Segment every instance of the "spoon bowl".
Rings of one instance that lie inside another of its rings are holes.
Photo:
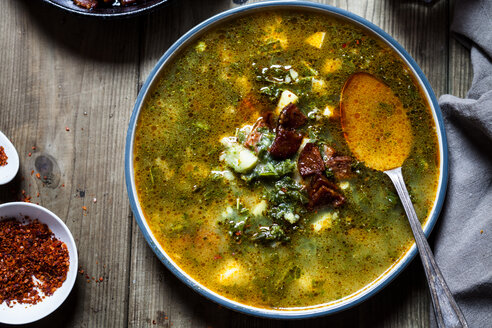
[[[411,227],[426,275],[439,328],[454,327],[452,328],[468,327],[465,319],[453,297],[435,260],[414,208],[403,178],[401,167],[410,153],[412,146],[412,127],[401,102],[387,85],[368,73],[355,73],[347,81],[342,90],[340,105],[340,116],[344,135],[349,147],[357,159],[364,162],[367,167],[383,172],[390,177],[400,198]]]
[[[7,164],[3,166],[0,166],[0,185],[8,184],[16,175],[19,169],[19,157],[17,152],[14,146],[8,138],[0,131],[0,146],[4,146],[4,151],[7,157]]]

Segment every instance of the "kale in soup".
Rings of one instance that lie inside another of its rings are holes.
[[[326,15],[296,10],[290,11],[254,13],[222,24],[205,33],[181,52],[167,67],[140,114],[135,135],[134,162],[137,193],[147,221],[154,234],[173,261],[197,281],[213,291],[235,301],[258,307],[279,309],[318,306],[355,293],[372,282],[393,265],[409,250],[413,240],[402,206],[388,177],[356,160],[345,142],[339,118],[340,93],[345,82],[355,72],[368,72],[386,84],[399,99],[411,123],[413,142],[409,156],[403,166],[403,173],[417,213],[422,222],[426,220],[436,195],[439,172],[439,156],[435,128],[429,107],[411,72],[389,47],[361,28]],[[375,110],[390,114],[392,105],[381,102]]]

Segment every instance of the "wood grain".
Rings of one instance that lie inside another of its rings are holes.
[[[0,13],[0,65],[2,76],[0,80],[0,130],[12,139],[21,157],[21,170],[14,182],[0,188],[0,203],[22,198],[22,190],[36,202],[57,213],[67,224],[75,237],[79,250],[79,261],[85,274],[79,275],[73,292],[63,306],[52,315],[30,327],[215,327],[424,327],[428,327],[429,299],[423,270],[418,258],[393,282],[378,294],[362,304],[339,314],[323,318],[299,321],[275,321],[246,316],[218,306],[188,288],[163,266],[147,245],[131,214],[124,183],[123,158],[126,129],[137,92],[153,66],[169,46],[190,28],[214,14],[239,5],[230,0],[177,0],[149,15],[130,19],[106,21],[70,15],[37,1],[27,0],[7,0]],[[424,71],[437,95],[449,92],[462,97],[468,90],[472,74],[467,50],[451,39],[448,31],[451,12],[450,1],[440,0],[429,4],[416,0],[327,0],[322,2],[352,11],[384,29],[406,48]],[[41,180],[30,174],[32,170],[43,173]],[[97,284],[91,277],[104,279]]]
[[[127,311],[131,222],[123,175],[124,140],[129,117],[137,91],[138,53],[139,35],[137,31],[138,21],[108,22],[88,19],[70,15],[36,1],[7,1],[2,8],[2,46],[1,66],[4,70],[0,85],[2,114],[0,118],[0,129],[10,136],[19,152],[22,164],[18,180],[5,188],[14,189],[16,195],[8,195],[10,191],[2,192],[2,198],[16,198],[22,190],[33,197],[32,201],[46,207],[59,215],[73,233],[79,250],[79,264],[89,276],[89,281],[79,274],[73,293],[64,307],[38,325],[52,326],[55,321],[61,326],[80,327],[121,327],[127,324]],[[30,174],[32,170],[42,173],[41,180]],[[97,283],[91,279],[103,277],[103,282]]]

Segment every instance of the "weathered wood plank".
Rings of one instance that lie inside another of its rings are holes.
[[[0,40],[2,76],[0,83],[0,129],[12,138],[21,158],[21,178],[1,189],[1,201],[19,197],[21,189],[33,197],[32,201],[37,202],[55,212],[67,223],[78,245],[80,265],[90,277],[90,283],[79,274],[74,290],[62,308],[35,326],[106,327],[126,327],[129,270],[129,242],[131,222],[123,175],[123,159],[125,135],[131,109],[137,92],[138,24],[137,20],[123,21],[102,21],[70,15],[37,1],[7,1],[3,4],[0,22],[2,33]],[[41,180],[30,174],[32,169],[41,173]],[[97,283],[91,278],[103,277],[103,282]],[[10,195],[10,189],[14,189],[16,195]],[[49,181],[43,181],[44,174]],[[51,162],[53,170],[48,169]]]
[[[405,272],[379,294],[363,304],[340,314],[329,317],[312,320],[291,322],[266,320],[247,316],[219,307],[189,289],[163,267],[147,246],[136,224],[133,229],[133,238],[129,320],[129,325],[137,327],[152,326],[155,322],[158,326],[189,327],[320,327],[333,326],[356,327],[428,327],[429,303],[425,278],[420,262],[417,258]],[[377,24],[396,38],[414,57],[426,74],[437,93],[445,92],[447,83],[447,24],[448,6],[446,0],[430,6],[417,2],[381,1],[367,1],[363,2],[355,1],[321,1],[353,12]],[[168,12],[159,13],[160,17],[150,16],[146,23],[146,38],[143,50],[140,74],[141,84],[157,60],[179,35],[208,16],[228,6],[213,2],[206,5],[188,0],[181,4],[182,9],[174,8]],[[172,17],[180,23],[171,25]]]

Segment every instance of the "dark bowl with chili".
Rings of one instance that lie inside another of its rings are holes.
[[[104,0],[98,0],[103,4],[89,9],[78,5],[72,0],[42,0],[45,2],[58,8],[74,14],[77,14],[107,19],[132,17],[146,13],[156,9],[160,6],[168,4],[171,0],[138,0],[134,3],[130,3],[127,5],[122,5],[104,4]],[[118,1],[114,2],[119,4]]]

